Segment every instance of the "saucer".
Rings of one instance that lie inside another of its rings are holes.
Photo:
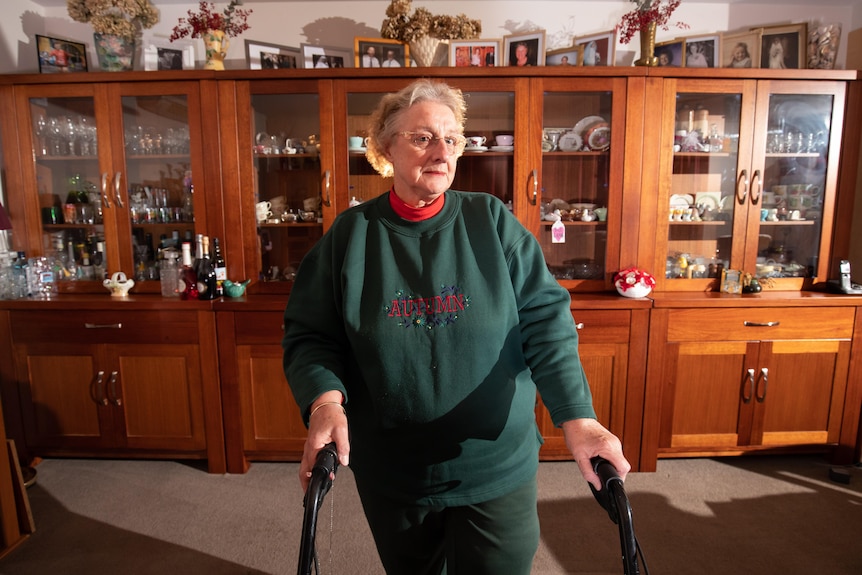
[[[357,147],[359,148],[350,147],[349,150],[351,152],[359,152],[363,153],[367,151],[367,148],[365,147]]]
[[[510,152],[514,150],[514,146],[492,146],[489,150],[496,152]]]
[[[474,152],[484,152],[488,150],[489,149],[485,146],[480,146],[472,147],[468,146],[464,148],[465,151]]]

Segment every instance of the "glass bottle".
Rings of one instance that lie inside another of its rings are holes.
[[[208,236],[202,236],[201,241],[202,245],[201,250],[202,255],[196,270],[197,276],[198,298],[202,300],[211,300],[217,297],[217,282],[216,275],[212,260],[209,251],[209,240]]]
[[[191,245],[190,241],[182,243],[182,266],[179,272],[178,287],[177,289],[181,299],[186,300],[198,300],[198,295],[197,278],[192,264]]]
[[[226,263],[222,255],[220,247],[220,243],[218,238],[213,238],[213,265],[216,276],[216,297],[222,297],[224,292],[223,284],[227,278]]]
[[[166,248],[161,250],[160,273],[160,279],[161,293],[163,297],[177,297],[180,295],[178,291],[179,281],[179,252],[173,248]]]

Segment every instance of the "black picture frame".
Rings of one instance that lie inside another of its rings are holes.
[[[245,45],[246,59],[249,69],[255,70],[266,69],[295,69],[301,67],[301,52],[299,48],[245,39]]]
[[[40,73],[65,73],[88,72],[86,45],[82,43],[70,40],[40,35],[35,35],[38,61]]]

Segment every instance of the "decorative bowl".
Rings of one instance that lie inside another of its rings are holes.
[[[614,283],[618,293],[624,297],[635,298],[639,298],[646,297],[651,292],[652,288],[649,286],[642,283],[630,284],[625,291],[622,287],[622,279]]]

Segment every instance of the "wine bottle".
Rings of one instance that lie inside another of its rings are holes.
[[[222,297],[224,293],[223,283],[227,278],[226,263],[221,253],[219,238],[213,238],[213,265],[216,275],[217,289],[216,287],[217,297]]]
[[[199,299],[204,300],[211,300],[217,298],[217,282],[216,275],[212,260],[209,251],[209,240],[208,236],[201,237],[202,245],[202,256],[197,269],[197,283]]]
[[[192,268],[191,242],[184,242],[182,245],[182,267],[179,274],[178,287],[178,292],[182,300],[198,300],[198,295],[197,279],[193,266]]]

